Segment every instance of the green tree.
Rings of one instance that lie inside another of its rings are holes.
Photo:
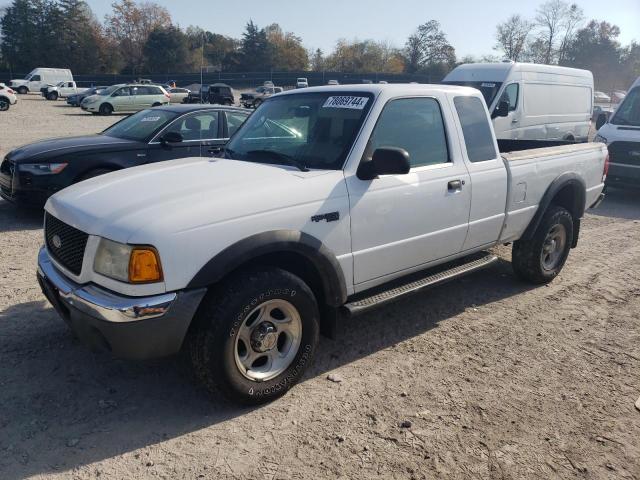
[[[272,66],[272,53],[265,29],[261,29],[251,20],[247,23],[245,31],[242,36],[239,52],[239,56],[237,68],[242,71],[263,71],[270,70]]]
[[[450,45],[444,32],[436,20],[430,20],[418,27],[415,33],[410,36],[406,43],[404,52],[405,58],[405,68],[410,73],[414,73],[420,71],[428,73],[433,73],[448,69],[455,64],[456,58],[454,47]]]
[[[146,69],[149,73],[165,73],[185,71],[187,68],[189,60],[189,52],[187,38],[185,34],[178,28],[174,26],[167,27],[157,27],[151,31],[144,46],[143,50],[145,59]]]

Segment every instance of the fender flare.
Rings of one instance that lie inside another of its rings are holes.
[[[556,195],[563,189],[568,186],[574,187],[578,193],[571,210],[574,221],[575,233],[572,244],[574,247],[577,240],[577,234],[579,230],[580,220],[583,216],[585,211],[586,195],[586,186],[584,180],[577,174],[573,172],[568,172],[559,176],[549,185],[540,202],[538,209],[521,238],[521,240],[531,240],[533,237],[545,213]]]
[[[326,302],[332,306],[339,306],[345,303],[347,296],[346,284],[342,270],[334,254],[318,239],[306,233],[292,230],[277,230],[256,234],[239,241],[226,248],[214,256],[200,269],[189,283],[187,288],[196,288],[207,287],[221,280],[224,276],[253,259],[272,253],[295,253],[303,256],[313,264],[319,274],[321,280]]]

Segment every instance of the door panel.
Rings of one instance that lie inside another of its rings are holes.
[[[410,155],[411,171],[405,175],[384,175],[372,180],[361,180],[356,175],[347,178],[351,208],[352,246],[354,261],[354,285],[375,281],[380,284],[387,277],[460,252],[467,234],[471,195],[468,172],[458,149],[447,142],[441,104],[445,98],[414,97],[391,100],[385,105],[369,141],[363,160],[368,162],[374,150],[381,147],[396,147],[405,149]]]

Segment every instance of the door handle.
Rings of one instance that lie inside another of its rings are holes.
[[[216,154],[221,152],[222,151],[222,147],[212,147],[208,149],[208,152],[212,154]]]
[[[448,182],[448,190],[451,192],[457,192],[462,190],[462,186],[465,184],[464,180],[456,179],[458,180],[452,180]]]
[[[512,123],[514,124],[519,122],[519,119],[515,118],[513,119],[512,119],[511,123]]]

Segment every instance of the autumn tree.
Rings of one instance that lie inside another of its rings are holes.
[[[118,47],[119,52],[124,62],[124,68],[133,71],[140,71],[144,63],[144,46],[151,32],[157,28],[166,28],[172,25],[171,18],[167,9],[157,4],[150,2],[145,2],[137,4],[132,0],[121,0],[112,5],[113,13],[105,17],[105,33]]]
[[[265,28],[271,62],[271,69],[280,71],[305,70],[309,67],[309,58],[306,50],[302,44],[302,39],[290,32],[284,32],[278,24],[274,23]]]
[[[519,15],[511,15],[507,20],[497,25],[496,30],[496,36],[497,44],[495,49],[503,52],[505,58],[516,62],[522,59],[527,44],[527,40],[531,31],[534,27],[533,23],[525,19]]]

